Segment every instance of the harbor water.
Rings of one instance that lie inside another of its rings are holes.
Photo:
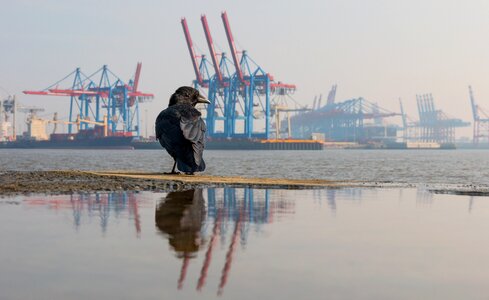
[[[489,238],[486,232],[489,225],[489,197],[433,193],[429,191],[460,186],[488,189],[489,152],[482,150],[421,150],[417,151],[395,150],[330,150],[324,151],[205,151],[208,175],[345,180],[379,182],[385,188],[359,188],[296,190],[238,188],[211,188],[166,192],[110,192],[56,195],[1,196],[0,201],[0,299],[216,299],[298,299],[489,299],[489,255]],[[145,172],[168,172],[173,162],[163,150],[132,151],[128,150],[29,150],[0,149],[0,170],[133,170]]]
[[[485,186],[489,185],[489,150],[338,150],[316,151],[229,151],[205,150],[204,157],[207,165],[206,174],[228,176],[267,177],[280,178],[309,179],[313,178],[334,180],[379,181],[421,185],[425,184],[448,185],[470,185]],[[146,172],[162,172],[171,170],[173,162],[165,150],[67,150],[18,149],[0,149],[0,170],[48,170],[69,169],[92,170],[134,170]]]
[[[46,196],[40,195],[6,197],[0,198],[0,299],[216,299],[322,299],[488,299],[489,239],[487,232],[489,225],[489,197],[432,194],[417,188],[312,190],[282,190],[211,188],[167,193],[127,192]]]

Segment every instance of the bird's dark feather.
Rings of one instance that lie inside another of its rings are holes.
[[[201,118],[201,113],[189,103],[184,102],[172,105],[161,112],[157,118],[155,126],[156,136],[161,144],[176,161],[179,170],[185,172],[190,172],[203,171],[205,168],[205,163],[203,159],[203,154],[206,126],[204,122]]]

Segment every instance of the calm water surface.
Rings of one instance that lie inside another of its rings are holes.
[[[165,193],[124,193],[51,196],[21,196],[0,199],[0,299],[214,299],[218,296],[222,299],[489,299],[489,234],[489,198],[432,194],[420,189],[356,189],[295,191],[291,190],[262,190],[225,188]]]
[[[206,174],[231,176],[305,178],[312,178],[338,180],[380,181],[392,181],[398,183],[427,184],[473,184],[487,187],[489,183],[489,150],[345,150],[311,151],[215,151],[209,150],[204,153],[207,166]],[[173,162],[167,153],[162,150],[79,150],[1,149],[0,154],[0,170],[42,170],[65,169],[102,170],[135,170],[155,172],[170,171]]]

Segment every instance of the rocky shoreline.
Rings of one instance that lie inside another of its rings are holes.
[[[0,172],[0,194],[4,195],[41,193],[42,194],[60,194],[83,193],[97,192],[104,191],[108,192],[115,191],[161,191],[186,189],[184,188],[191,188],[180,182],[153,180],[155,179],[126,178],[115,176],[102,176],[81,171],[32,171],[28,172],[12,171]]]
[[[56,170],[52,171],[0,171],[0,196],[6,196],[24,194],[63,194],[126,191],[152,191],[159,192],[185,190],[195,188],[220,187],[235,187],[293,189],[352,188],[416,188],[416,185],[390,182],[364,182],[342,181],[332,181],[315,179],[311,180],[300,180],[214,176],[202,174],[193,176],[185,175],[170,175],[155,173],[148,173],[125,171],[103,171],[93,172],[74,170],[65,171]],[[454,187],[450,186],[438,187],[424,187],[427,191],[437,194],[447,194],[477,196],[489,196],[489,188],[469,185],[461,185]]]
[[[360,184],[349,182],[337,182],[322,180],[300,180],[257,178],[210,176],[211,175],[167,175],[155,173],[144,173],[121,171],[92,172],[73,170],[66,171],[56,170],[54,171],[6,171],[0,172],[0,195],[33,194],[62,194],[121,191],[167,191],[184,190],[194,188],[219,187],[227,186],[232,187],[269,188],[295,189],[352,187]]]

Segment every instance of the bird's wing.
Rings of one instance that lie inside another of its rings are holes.
[[[195,116],[190,118],[186,118],[182,116],[180,123],[180,127],[182,131],[184,137],[192,143],[192,146],[195,162],[199,167],[202,160],[202,156],[204,148],[204,143],[205,137],[206,127],[205,123],[200,116]]]
[[[162,111],[158,116],[155,123],[155,130],[156,138],[159,139],[160,139],[162,135],[164,130],[163,121],[164,115],[164,111]]]
[[[169,153],[174,158],[177,154],[177,153],[181,152],[180,145],[184,141],[179,124],[180,118],[178,114],[174,110],[166,109],[159,114],[155,123],[155,130],[156,136],[161,144]]]

